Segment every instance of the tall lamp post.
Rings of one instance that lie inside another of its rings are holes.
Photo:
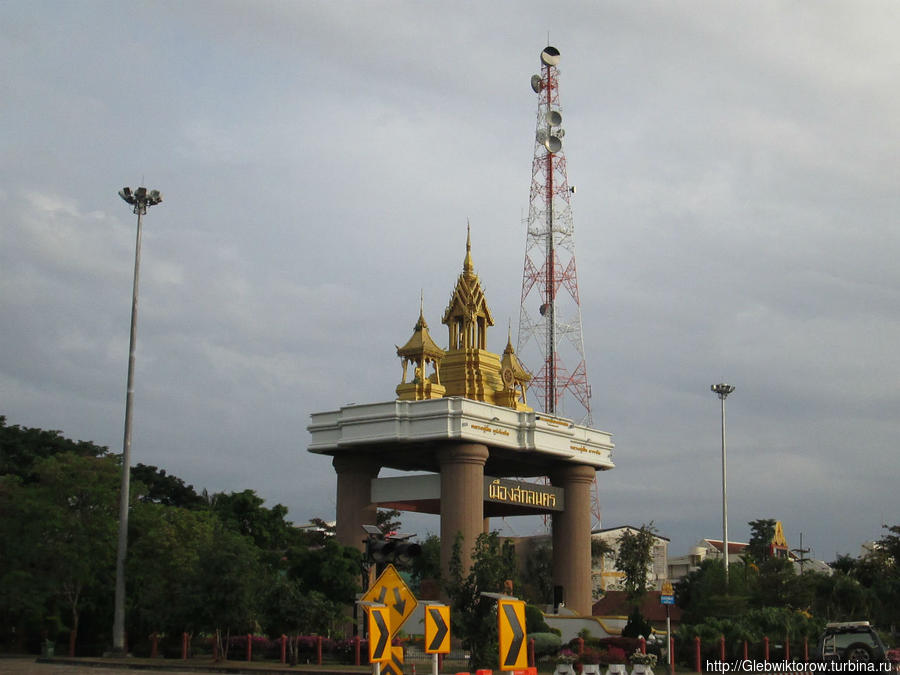
[[[130,456],[132,429],[133,388],[136,341],[137,315],[142,226],[142,217],[150,206],[154,206],[162,202],[162,196],[158,190],[149,190],[145,187],[140,187],[133,191],[129,187],[125,187],[118,193],[124,201],[133,206],[133,211],[137,216],[137,226],[131,319],[123,452],[120,496],[118,540],[116,562],[116,574],[113,637],[113,652],[125,654],[124,608],[125,604],[125,573],[124,569],[127,547],[128,515],[130,488]]]
[[[729,565],[727,513],[727,490],[726,467],[726,445],[725,422],[725,398],[735,390],[734,386],[724,383],[711,385],[711,391],[717,394],[721,402],[721,436],[722,458],[722,510],[723,532],[723,545],[724,567],[726,586],[728,582]]]

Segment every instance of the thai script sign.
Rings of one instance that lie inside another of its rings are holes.
[[[564,500],[564,490],[553,486],[507,480],[485,476],[484,481],[484,497],[486,501],[524,506],[532,506],[538,509],[557,511],[563,511],[565,507]]]

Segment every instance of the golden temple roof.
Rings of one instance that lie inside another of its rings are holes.
[[[420,304],[420,314],[418,320],[415,325],[413,334],[404,346],[397,348],[397,356],[410,358],[422,355],[436,358],[440,358],[445,355],[445,351],[437,345],[431,337],[429,332],[427,323],[424,317],[423,306],[424,305]]]
[[[402,382],[396,387],[399,400],[418,400],[457,396],[520,410],[532,410],[526,404],[525,389],[531,377],[516,358],[510,336],[502,358],[497,354],[487,350],[487,329],[495,324],[479,279],[474,270],[471,252],[471,228],[467,227],[466,252],[462,269],[441,322],[448,326],[448,349],[443,351],[431,338],[421,305],[419,318],[415,326],[413,335],[405,345],[397,348],[397,355],[402,359],[403,372]],[[412,380],[407,381],[410,362],[413,366]],[[425,370],[428,365],[433,366],[433,373],[429,374]]]

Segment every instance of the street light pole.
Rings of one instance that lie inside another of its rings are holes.
[[[128,513],[130,489],[130,448],[131,450],[134,369],[135,359],[140,258],[142,227],[142,216],[146,214],[148,207],[159,204],[162,200],[161,192],[141,187],[132,192],[131,188],[126,187],[119,191],[120,197],[133,207],[133,211],[137,216],[137,226],[130,335],[122,467],[120,495],[118,541],[117,549],[113,637],[113,652],[120,654],[126,654],[124,625],[125,611],[125,562],[127,547]]]
[[[711,391],[717,394],[721,402],[721,436],[722,458],[722,510],[723,532],[723,550],[726,587],[728,583],[729,565],[727,513],[727,489],[726,466],[726,445],[725,422],[725,398],[735,390],[734,386],[723,383],[711,385]]]

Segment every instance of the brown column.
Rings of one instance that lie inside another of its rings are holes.
[[[484,466],[489,454],[487,446],[475,443],[456,443],[447,445],[438,452],[441,480],[441,522],[440,526],[442,575],[449,579],[449,566],[455,540],[458,532],[462,532],[462,560],[464,573],[470,568],[469,556],[477,538],[484,528],[483,491]]]
[[[591,532],[591,487],[595,474],[595,468],[585,465],[569,464],[556,467],[550,475],[552,485],[565,489],[565,511],[552,514],[553,570],[553,584],[563,586],[563,597],[566,607],[582,615],[590,616],[592,607],[590,538]]]
[[[377,476],[381,466],[367,455],[342,454],[334,457],[333,464],[337,474],[336,515],[336,540],[343,545],[355,547],[361,551],[365,549],[364,542],[366,535],[362,528],[364,524],[376,525],[377,508],[371,501],[371,480]]]

